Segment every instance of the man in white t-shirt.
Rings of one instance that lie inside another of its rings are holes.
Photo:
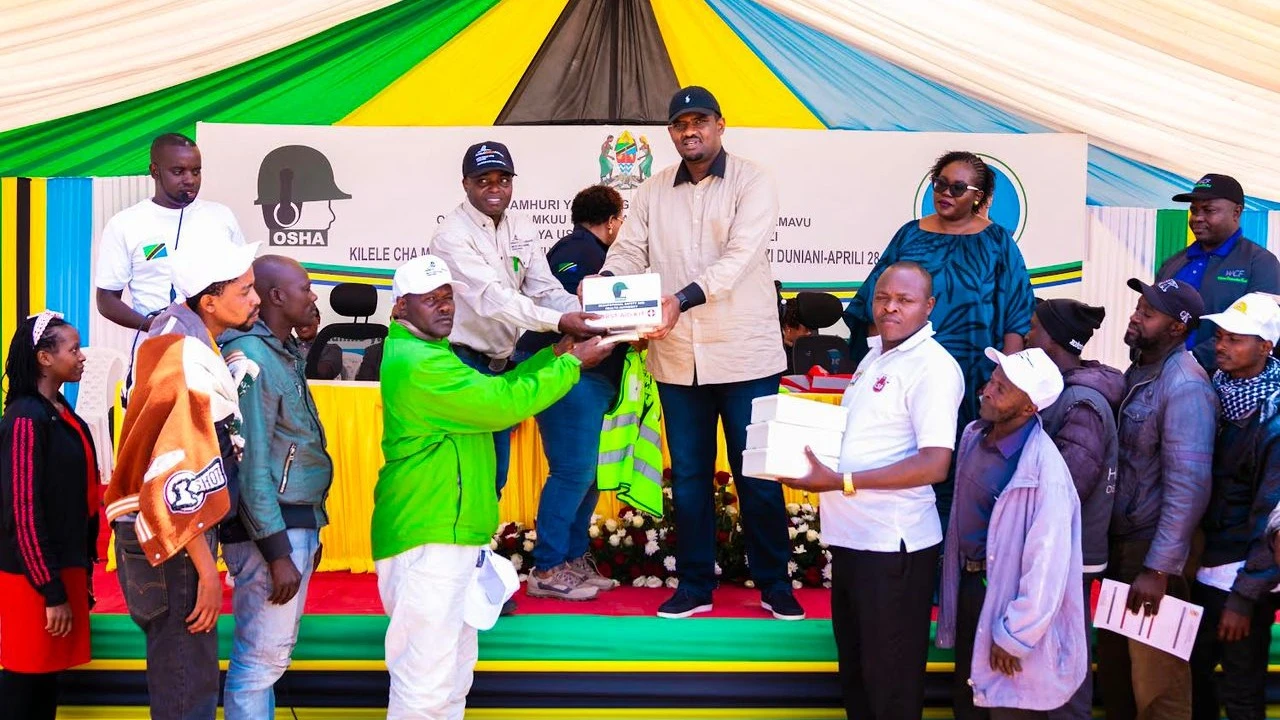
[[[841,404],[850,409],[837,473],[822,465],[810,451],[811,472],[806,477],[782,481],[791,487],[820,493],[821,533],[832,554],[832,617],[844,700],[848,716],[873,720],[922,716],[933,595],[943,534],[931,485],[946,479],[955,443],[955,423],[966,385],[958,364],[935,339],[929,316],[934,304],[931,275],[917,263],[906,261],[889,266],[877,283],[873,299],[873,316],[880,335],[870,338],[872,348],[859,365]]]
[[[149,171],[155,186],[154,196],[121,211],[111,218],[103,230],[96,274],[96,299],[98,310],[104,317],[122,327],[147,331],[152,317],[175,301],[185,299],[172,288],[169,260],[185,238],[203,236],[225,237],[236,245],[244,245],[244,239],[233,213],[225,205],[197,199],[201,184],[201,155],[193,140],[181,134],[171,133],[156,137],[151,146]],[[121,299],[126,286],[130,292],[132,307]]]

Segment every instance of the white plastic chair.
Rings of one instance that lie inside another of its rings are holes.
[[[117,350],[104,347],[86,347],[81,349],[85,357],[85,369],[79,385],[75,409],[88,425],[95,444],[102,484],[108,484],[114,464],[114,452],[109,414],[114,404],[118,384],[126,378],[128,356]]]

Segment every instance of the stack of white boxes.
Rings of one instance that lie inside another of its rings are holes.
[[[778,394],[757,398],[752,403],[752,424],[748,425],[746,448],[743,454],[743,472],[745,476],[772,480],[801,477],[809,473],[809,463],[804,451],[806,446],[810,447],[822,462],[833,470],[837,469],[847,418],[847,411],[844,407],[795,397],[787,394]]]

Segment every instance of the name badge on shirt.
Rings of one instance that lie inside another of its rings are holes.
[[[529,250],[533,245],[536,239],[534,236],[522,237],[513,233],[509,243],[509,248],[512,255],[522,254]]]

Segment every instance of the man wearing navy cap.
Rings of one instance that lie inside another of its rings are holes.
[[[488,375],[499,375],[514,367],[513,356],[517,339],[522,331],[557,332],[583,338],[601,333],[585,324],[587,318],[576,295],[567,292],[551,271],[532,224],[527,218],[508,214],[516,172],[512,157],[506,145],[493,140],[469,146],[462,160],[462,185],[467,199],[445,217],[433,234],[430,251],[445,262],[453,276],[467,285],[456,293],[455,321],[450,341],[455,353],[468,365]],[[500,492],[506,481],[510,455],[510,430],[494,433],[497,462],[496,488]]]
[[[668,133],[682,161],[653,175],[636,190],[618,239],[611,247],[601,273],[622,275],[652,271],[661,275],[663,326],[650,336],[647,366],[658,383],[672,463],[675,521],[681,538],[677,550],[678,590],[659,610],[659,617],[680,618],[712,610],[712,594],[716,586],[714,486],[717,419],[723,424],[730,466],[739,492],[749,565],[754,582],[762,593],[761,607],[778,619],[801,620],[805,612],[795,599],[787,572],[790,545],[781,487],[775,482],[742,476],[741,465],[753,398],[776,393],[786,363],[766,247],[776,231],[778,200],[774,181],[762,167],[722,149],[725,121],[716,98],[705,88],[693,86],[679,90],[670,101]]]
[[[1196,241],[1164,262],[1157,273],[1157,282],[1173,278],[1186,283],[1197,289],[1203,300],[1205,313],[1221,313],[1244,294],[1251,292],[1280,293],[1280,261],[1264,247],[1243,237],[1240,222],[1245,200],[1242,188],[1234,178],[1219,174],[1207,174],[1200,179],[1189,192],[1174,195],[1173,202],[1189,202],[1189,227]],[[1216,367],[1214,341],[1215,324],[1210,321],[1202,323],[1187,339],[1187,348],[1193,352],[1198,362],[1211,374]]]

